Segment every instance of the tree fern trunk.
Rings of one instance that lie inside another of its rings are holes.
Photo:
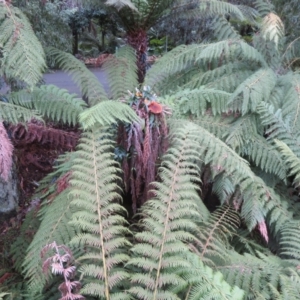
[[[11,213],[17,208],[18,202],[18,198],[19,194],[18,189],[18,182],[17,175],[15,169],[16,168],[13,168],[9,175],[8,181],[4,181],[0,176],[0,222],[1,222],[11,216]]]
[[[138,75],[139,82],[142,83],[144,80],[145,75],[146,71],[147,51],[148,44],[146,31],[143,29],[136,29],[138,30],[128,32],[127,38],[127,42],[129,45],[135,49],[137,57]]]

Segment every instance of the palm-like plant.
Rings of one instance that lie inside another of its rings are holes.
[[[249,7],[234,5],[224,1],[184,0],[150,0],[146,1],[132,0],[109,0],[104,3],[111,6],[123,26],[127,36],[127,43],[136,50],[138,68],[139,82],[143,82],[146,70],[146,64],[148,44],[148,31],[155,25],[168,19],[172,19],[184,18],[189,19],[202,18],[210,16],[213,17],[218,16],[213,23],[214,28],[222,29],[222,34],[229,30],[232,30],[230,25],[224,17],[220,15],[227,13],[242,21],[248,19],[253,22],[253,17],[257,16],[256,11]],[[104,4],[100,1],[91,0],[85,3],[91,3],[97,6]]]
[[[28,212],[21,231],[11,250],[15,263],[15,270],[26,275],[27,281],[14,289],[25,294],[24,299],[59,299],[57,277],[47,279],[43,274],[40,252],[54,244],[60,249],[71,248],[83,287],[80,293],[92,299],[299,299],[299,212],[297,204],[297,188],[299,184],[299,138],[298,75],[288,68],[292,53],[291,46],[284,51],[282,44],[283,28],[281,20],[271,11],[264,16],[259,33],[250,46],[233,31],[226,31],[227,39],[215,43],[179,46],[159,60],[146,75],[144,85],[152,87],[157,96],[147,88],[134,91],[138,84],[136,58],[132,49],[126,46],[105,65],[111,83],[109,96],[83,64],[70,55],[51,48],[46,52],[64,69],[70,72],[88,100],[88,104],[54,87],[35,87],[10,94],[8,103],[1,104],[1,118],[8,122],[26,121],[39,117],[56,122],[78,123],[83,131],[77,150],[66,154],[59,159],[56,170],[43,179],[34,198],[42,202],[37,220],[35,208]],[[149,200],[142,205],[131,227],[127,224],[126,211],[121,204],[123,182],[121,165],[114,157],[123,159],[124,173],[136,184],[140,178],[136,175],[138,166],[149,159],[154,151],[154,134],[163,136],[168,145],[153,158],[155,165],[143,164],[142,171],[151,168],[155,174],[150,187]],[[219,207],[211,206],[211,212],[207,208],[209,200],[207,190],[217,196]],[[32,225],[36,231],[32,240],[28,240],[28,231],[32,231]],[[64,272],[60,266],[52,264],[54,273]],[[3,9],[14,12],[14,7],[1,3]],[[117,156],[120,145],[124,145],[124,156]],[[168,128],[167,137],[162,134],[161,128]],[[7,69],[7,75],[17,76]],[[39,74],[40,65],[33,69]]]

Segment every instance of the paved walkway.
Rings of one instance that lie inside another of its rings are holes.
[[[57,86],[61,88],[67,89],[70,93],[75,93],[81,96],[80,90],[79,89],[73,81],[70,75],[69,76],[66,72],[59,70],[55,70],[57,71],[51,71],[50,73],[46,73],[44,76],[44,80],[46,84],[52,84]],[[100,68],[90,68],[90,70],[98,79],[102,84],[106,91],[108,91],[108,83],[107,78],[104,71]]]

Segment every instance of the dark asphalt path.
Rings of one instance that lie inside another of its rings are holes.
[[[45,74],[43,78],[45,82],[45,84],[52,84],[57,86],[57,87],[66,89],[71,93],[75,93],[81,97],[81,94],[79,89],[73,81],[71,76],[66,73],[66,72],[60,70],[56,70]],[[108,92],[108,81],[105,72],[100,68],[90,68],[90,71],[96,76],[103,86],[106,91]]]

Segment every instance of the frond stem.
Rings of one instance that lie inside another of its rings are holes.
[[[160,251],[160,255],[159,260],[157,272],[155,285],[153,297],[153,300],[157,299],[156,298],[160,273],[161,268],[165,241],[167,233],[167,225],[169,221],[169,216],[171,207],[171,203],[173,198],[173,196],[175,193],[174,189],[179,169],[178,165],[182,159],[183,155],[182,154],[184,150],[185,146],[181,151],[179,157],[177,161],[176,169],[174,173],[173,180],[170,193],[169,194],[169,198],[167,211],[164,224],[164,229],[162,243]],[[189,144],[182,141],[183,144],[185,145]],[[186,136],[185,139],[183,140],[186,140]]]

